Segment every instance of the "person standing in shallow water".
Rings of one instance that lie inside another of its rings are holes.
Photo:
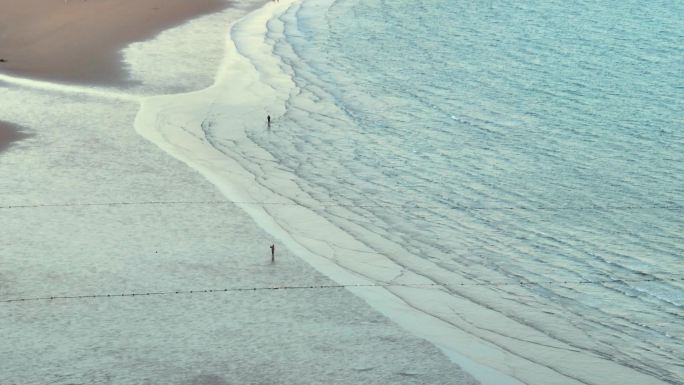
[[[271,118],[270,115],[267,115],[267,125],[270,129],[271,122]]]
[[[272,258],[271,257],[271,262],[274,262],[274,254],[275,248],[274,244],[271,244],[270,247]]]

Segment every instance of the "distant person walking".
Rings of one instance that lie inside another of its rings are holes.
[[[274,258],[275,248],[274,244],[271,244],[270,247],[272,259],[271,260],[272,264],[274,262]]]

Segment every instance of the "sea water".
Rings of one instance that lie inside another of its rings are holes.
[[[677,2],[452,1],[328,0],[297,3],[269,22],[266,38],[294,86],[269,129],[248,129],[247,137],[267,151],[312,200],[302,204],[404,268],[440,284],[450,285],[451,294],[493,311],[586,356],[606,360],[667,383],[684,384],[684,4]],[[520,356],[543,361],[508,340],[526,336],[491,337],[486,325],[470,325],[473,333]],[[573,379],[592,378],[592,373],[577,377],[551,362],[549,367]]]

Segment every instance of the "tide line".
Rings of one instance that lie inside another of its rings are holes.
[[[229,292],[247,292],[289,290],[315,290],[349,288],[374,287],[391,288],[395,287],[418,288],[426,288],[437,287],[450,288],[472,286],[488,287],[507,286],[530,286],[553,285],[559,286],[570,285],[598,285],[611,283],[660,282],[673,282],[684,281],[684,276],[680,277],[670,277],[635,279],[580,280],[576,281],[540,281],[496,282],[474,282],[455,284],[426,283],[422,284],[399,284],[395,283],[381,284],[346,284],[312,285],[267,286],[259,287],[240,287],[217,289],[183,290],[165,291],[146,291],[125,293],[105,294],[67,295],[56,295],[36,297],[1,299],[0,303],[7,303],[39,301],[116,298],[127,297],[142,297],[172,295],[203,294]]]

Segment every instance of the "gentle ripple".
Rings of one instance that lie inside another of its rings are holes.
[[[277,21],[283,25],[287,39],[272,42],[274,53],[280,56],[299,89],[288,99],[288,111],[274,132],[252,131],[249,136],[298,176],[297,184],[319,201],[358,205],[342,212],[333,208],[311,207],[380,252],[395,257],[365,233],[377,234],[400,245],[408,254],[400,262],[420,257],[479,282],[502,280],[580,280],[665,278],[683,271],[684,263],[684,117],[684,9],[679,2],[561,2],[498,2],[338,0],[324,6],[316,1],[292,8]],[[679,282],[656,281],[564,287],[547,285],[491,288],[516,306],[484,304],[562,341],[671,383],[684,384],[684,289]],[[534,319],[532,309],[541,309],[575,325],[589,338],[579,341]],[[458,293],[477,301],[488,301],[474,294]]]

